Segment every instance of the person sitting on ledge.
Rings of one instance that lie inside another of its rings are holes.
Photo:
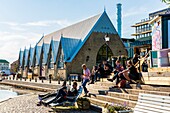
[[[47,102],[43,102],[44,105],[47,106],[52,103],[61,103],[68,100],[68,101],[72,101],[75,99],[70,99],[69,96],[73,96],[73,97],[77,95],[78,93],[77,86],[77,82],[73,82],[73,86],[71,91],[67,91],[67,87],[66,86],[59,90],[55,98],[51,100],[50,100]]]

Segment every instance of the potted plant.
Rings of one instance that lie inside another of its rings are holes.
[[[110,106],[107,102],[105,105],[102,110],[102,113],[131,113],[132,112],[131,108],[130,108],[126,106],[126,102],[125,101],[124,105],[118,104],[110,104]]]
[[[91,108],[90,107],[90,100],[86,98],[81,97],[77,99],[77,104],[79,109],[83,109],[83,110]]]

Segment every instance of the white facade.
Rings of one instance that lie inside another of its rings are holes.
[[[9,70],[9,63],[8,62],[4,63],[6,62],[0,62],[0,70]]]

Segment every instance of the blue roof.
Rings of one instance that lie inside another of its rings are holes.
[[[30,50],[26,49],[24,51],[24,66],[28,66],[28,59],[29,51]]]
[[[20,51],[19,56],[19,65],[21,68],[23,61],[23,57],[24,51]]]
[[[51,44],[50,45],[52,49],[52,55],[53,57],[51,62],[57,63],[56,62],[56,61],[58,53],[59,45],[59,41],[57,41],[51,40]]]
[[[35,52],[35,48],[31,48],[30,46],[29,53],[30,57],[29,58],[29,66],[33,66],[33,61]]]
[[[36,65],[39,65],[40,63],[41,50],[41,47],[43,46],[36,46]]]
[[[43,43],[42,49],[43,53],[43,59],[42,63],[43,63],[47,64],[48,56],[50,45],[51,44],[47,44]]]
[[[68,62],[67,61],[68,59],[69,61],[71,57],[77,48],[78,46],[81,42],[81,40],[80,39],[66,38],[62,37],[61,40],[61,44],[64,54],[64,61]]]

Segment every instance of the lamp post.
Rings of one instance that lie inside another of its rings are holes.
[[[106,60],[108,60],[108,43],[110,40],[110,38],[107,33],[104,37],[104,38],[106,45]]]

